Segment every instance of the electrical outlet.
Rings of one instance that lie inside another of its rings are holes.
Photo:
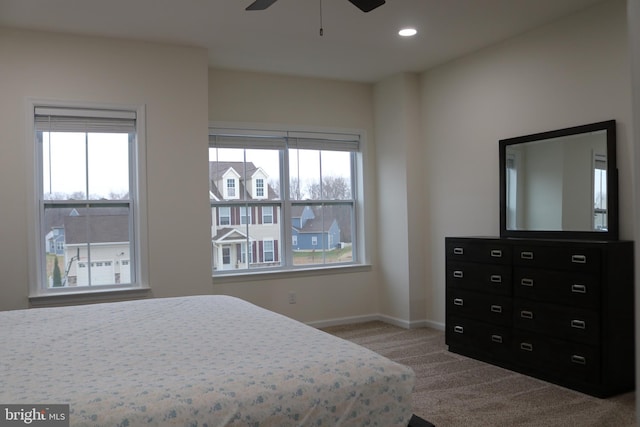
[[[289,300],[289,304],[296,304],[296,294],[293,292],[289,292],[289,296],[288,294]]]

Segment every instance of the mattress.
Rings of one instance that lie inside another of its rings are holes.
[[[194,296],[143,300],[69,307],[45,308],[0,312],[0,402],[4,404],[68,404],[72,426],[317,426],[407,426],[411,415],[411,394],[414,384],[414,371],[362,347],[236,298],[227,296]]]

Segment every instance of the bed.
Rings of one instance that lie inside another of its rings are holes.
[[[0,402],[20,404],[68,404],[72,426],[305,426],[407,426],[412,415],[411,396],[415,380],[413,371],[362,347],[236,298],[227,296],[194,296],[190,297],[163,298],[67,307],[45,308],[0,312]]]

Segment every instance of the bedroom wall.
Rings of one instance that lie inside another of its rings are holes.
[[[29,167],[26,145],[27,117],[27,97],[65,101],[146,105],[148,237],[149,249],[149,279],[153,295],[158,297],[211,293],[209,223],[206,150],[207,108],[207,53],[205,49],[89,37],[83,37],[0,28],[0,168],[0,310],[26,308],[28,304],[28,239]]]
[[[425,199],[420,196],[425,178],[425,171],[422,164],[422,142],[420,138],[420,75],[412,73],[403,73],[385,79],[374,85],[374,100],[376,143],[376,179],[378,195],[378,217],[377,230],[379,240],[385,243],[378,246],[380,299],[380,313],[391,318],[402,319],[409,326],[421,326],[425,320],[425,276],[422,267],[425,257],[425,240],[422,233],[429,216],[424,204]]]
[[[368,84],[211,68],[209,72],[209,121],[263,124],[267,126],[281,125],[363,130],[366,135],[363,151],[365,174],[361,183],[364,187],[365,204],[359,207],[365,218],[363,230],[369,267],[357,268],[349,271],[329,274],[278,274],[271,276],[232,278],[213,277],[214,293],[231,295],[243,298],[256,304],[302,321],[318,324],[354,320],[364,320],[378,313],[376,251],[376,234],[375,151],[373,133],[372,86]],[[296,293],[297,304],[288,304],[288,292]]]
[[[431,218],[423,235],[429,243],[424,269],[428,281],[427,318],[444,323],[445,279],[444,236],[499,235],[499,211],[498,140],[538,132],[611,119],[618,120],[618,161],[620,188],[620,236],[624,239],[634,239],[632,179],[630,86],[625,0],[612,0],[597,4],[579,13],[421,74],[422,130],[424,143],[425,187],[423,192]]]

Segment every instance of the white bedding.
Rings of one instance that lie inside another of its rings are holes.
[[[278,426],[407,426],[411,415],[411,394],[414,383],[414,371],[359,346],[233,297],[221,296],[198,296],[55,308],[46,308],[0,312],[0,402],[24,404],[69,404],[72,426]]]

